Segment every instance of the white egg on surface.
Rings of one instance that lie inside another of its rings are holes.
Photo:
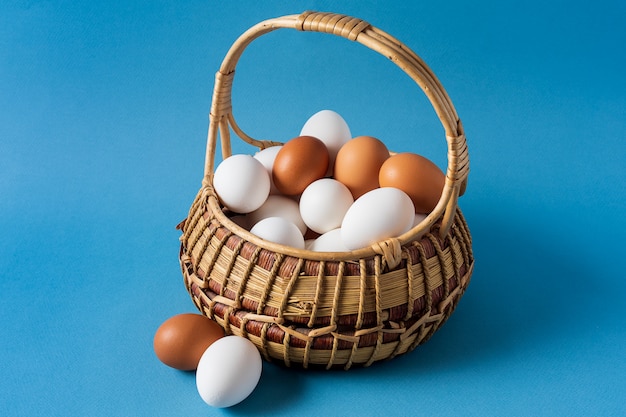
[[[312,136],[323,141],[328,150],[330,158],[329,169],[328,173],[332,173],[335,158],[340,148],[352,138],[350,129],[343,117],[334,111],[330,110],[321,110],[310,117],[304,124],[299,136]]]
[[[199,362],[196,373],[196,380],[197,390],[204,402],[214,407],[223,408],[232,406],[239,403],[248,397],[255,389],[260,379],[262,371],[262,360],[259,352],[254,344],[247,339],[239,336],[226,336],[217,340],[206,349]]]
[[[409,196],[401,190],[390,187],[382,187],[368,192],[357,199],[346,213],[341,226],[341,235],[343,243],[348,249],[353,250],[366,247],[384,239],[399,236],[412,228],[415,217],[415,209]]]
[[[250,230],[251,233],[265,240],[300,249],[304,249],[304,237],[296,225],[289,221],[281,217],[268,217],[255,224]]]
[[[311,241],[307,249],[312,251],[323,252],[344,252],[349,251],[343,243],[341,236],[341,229],[337,228],[327,232],[321,235],[317,238]]]
[[[244,214],[255,210],[263,204],[269,195],[270,189],[270,177],[262,163],[248,154],[237,154],[224,159],[218,166],[215,171],[213,179],[213,186],[220,200],[224,206],[236,213]]]
[[[305,224],[312,230],[318,233],[322,234],[340,226],[345,214],[353,202],[353,197],[349,189],[343,184],[336,180],[329,178],[324,178],[313,182],[305,189],[300,198],[299,206],[300,210],[300,214]]]
[[[246,215],[249,224],[253,225],[266,218],[271,217],[281,217],[295,224],[303,235],[306,231],[307,227],[301,216],[298,202],[291,198],[281,195],[270,195],[260,208]]]
[[[279,192],[275,185],[273,183],[272,176],[272,172],[274,161],[278,152],[282,147],[282,145],[276,145],[261,150],[256,153],[253,157],[261,162],[267,170],[270,177],[271,185],[270,190],[270,194],[278,194]]]

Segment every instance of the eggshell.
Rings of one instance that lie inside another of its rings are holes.
[[[335,161],[333,177],[347,186],[355,199],[359,197],[367,192],[379,187],[379,171],[381,166],[389,156],[389,152],[385,144],[378,139],[370,136],[360,136],[352,139],[342,146],[337,155]]]
[[[153,344],[154,350],[160,361],[169,366],[181,370],[195,370],[201,357],[207,348],[217,340],[224,336],[224,330],[214,321],[202,315],[196,314],[179,314],[168,319],[158,328],[155,334]]]
[[[401,190],[389,187],[374,189],[365,194],[355,201],[346,214],[341,226],[341,237],[344,245],[350,250],[366,247],[384,239],[398,236],[412,228],[415,211],[411,199]]]
[[[328,150],[330,158],[329,168],[327,173],[332,175],[332,170],[336,156],[340,148],[348,141],[352,138],[349,126],[340,114],[334,111],[326,109],[318,112],[313,115],[306,121],[301,130],[300,136],[312,136],[321,140],[326,146]]]
[[[285,219],[280,217],[270,217],[257,222],[250,230],[250,232],[265,240],[300,249],[304,249],[304,237],[296,225]]]
[[[305,234],[307,227],[301,216],[298,202],[291,198],[280,195],[270,195],[260,208],[252,212],[247,214],[248,223],[253,225],[257,223],[261,220],[270,217],[281,217],[295,224],[303,235]]]
[[[213,179],[213,186],[220,200],[224,206],[236,213],[244,214],[255,210],[260,207],[267,198],[270,191],[270,178],[268,172],[261,162],[249,155],[243,154],[237,154],[229,157],[222,161],[218,166],[215,171]]]
[[[343,243],[341,236],[341,229],[337,228],[327,232],[321,235],[316,239],[312,240],[307,247],[308,250],[320,252],[342,252],[349,251]]]
[[[197,390],[204,402],[211,406],[221,408],[229,407],[239,403],[248,397],[255,389],[260,379],[262,372],[262,360],[259,352],[253,343],[247,339],[239,336],[226,336],[211,345],[204,353],[200,359],[196,373],[196,382]]]
[[[263,164],[267,171],[270,177],[271,183],[270,194],[278,194],[279,192],[273,182],[272,175],[273,166],[275,158],[278,152],[282,147],[282,145],[277,145],[266,148],[259,151],[253,157],[258,160]]]
[[[416,213],[430,213],[436,206],[441,196],[445,181],[445,175],[432,161],[420,155],[412,153],[400,153],[389,157],[382,165],[379,172],[379,183],[381,187],[394,187],[400,189],[409,195],[415,207]]]
[[[329,178],[322,178],[312,183],[305,189],[300,198],[299,205],[299,211],[304,222],[311,230],[321,234],[339,227],[345,214],[353,202],[352,195],[347,187],[337,180]]]
[[[296,195],[302,193],[306,187],[314,181],[321,178],[326,174],[329,162],[329,155],[325,145],[321,140],[311,136],[299,136],[288,141],[278,152],[275,159],[272,172],[274,184],[280,192],[286,195]]]

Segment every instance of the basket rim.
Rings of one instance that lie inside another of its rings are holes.
[[[431,225],[428,217],[412,229],[397,237],[390,238],[366,247],[350,251],[341,252],[321,251],[314,251],[307,249],[301,249],[269,241],[261,238],[234,222],[223,210],[218,197],[212,186],[209,184],[202,187],[197,197],[197,203],[206,205],[204,211],[214,218],[223,226],[240,238],[260,248],[287,256],[315,261],[327,261],[346,262],[367,259],[380,255],[384,264],[390,268],[394,268],[402,261],[403,253],[403,247],[421,239],[428,233],[436,233],[436,229],[441,229],[441,219],[434,217],[432,213],[428,216],[433,216],[433,224]],[[456,207],[452,217],[453,223],[442,238],[450,232],[450,228],[455,227],[455,218],[459,217],[460,224],[465,224],[466,222],[460,208]]]

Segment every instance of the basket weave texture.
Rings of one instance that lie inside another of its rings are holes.
[[[360,19],[332,13],[307,12],[264,21],[247,30],[231,47],[217,73],[211,109],[204,177],[199,191],[186,218],[179,226],[182,233],[179,259],[185,285],[194,303],[202,313],[218,322],[227,333],[246,337],[256,345],[266,360],[307,368],[350,368],[354,366],[364,366],[408,352],[428,340],[453,312],[469,283],[474,264],[470,234],[465,220],[457,205],[459,196],[464,194],[469,165],[466,142],[461,123],[447,94],[432,72],[415,53],[391,36]],[[428,97],[444,128],[448,147],[448,164],[444,189],[439,203],[423,222],[404,234],[352,252],[311,252],[264,241],[231,221],[229,212],[222,207],[212,185],[216,150],[219,135],[223,159],[231,155],[230,138],[231,128],[239,138],[262,149],[278,142],[255,140],[238,127],[232,114],[231,91],[236,64],[244,49],[257,37],[280,28],[329,33],[360,43],[386,56],[413,79]]]

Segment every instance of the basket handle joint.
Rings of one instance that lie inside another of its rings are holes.
[[[391,238],[376,243],[372,245],[373,250],[378,254],[382,255],[383,259],[386,263],[389,269],[393,269],[400,264],[403,255],[401,246],[400,241],[396,238]]]
[[[225,73],[218,71],[215,76],[215,83],[210,113],[210,117],[217,122],[221,117],[232,112],[231,93],[234,75],[234,71],[229,73]]]
[[[355,41],[359,34],[371,26],[368,22],[360,19],[345,15],[333,13],[306,11],[298,16],[295,26],[297,30],[304,31],[310,31],[326,33],[341,36],[350,40]]]

